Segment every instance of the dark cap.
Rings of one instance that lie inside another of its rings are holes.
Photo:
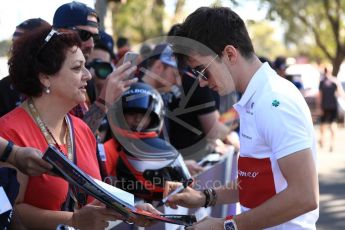
[[[18,29],[25,30],[31,30],[37,28],[43,24],[48,25],[50,24],[46,21],[40,18],[32,18],[24,21],[15,27]]]
[[[34,30],[35,29],[39,27],[44,25],[49,26],[51,25],[46,21],[40,18],[32,18],[24,21],[18,25],[17,24],[16,29],[14,33],[13,34],[13,38],[19,37],[24,33],[28,31]]]
[[[156,58],[160,60],[163,63],[172,67],[177,68],[177,64],[172,50],[170,45],[167,43],[161,43],[163,44],[159,44],[155,47],[150,56],[154,59]]]
[[[67,3],[60,6],[55,12],[53,19],[53,27],[56,28],[71,28],[71,27],[83,25],[88,26],[98,27],[98,23],[97,23],[93,21],[90,21],[86,18],[90,15],[93,15],[97,17],[97,21],[99,21],[97,14],[95,10],[82,3],[74,1],[73,2]]]
[[[100,41],[106,46],[109,51],[114,52],[113,49],[114,51],[114,42],[112,36],[105,32],[105,31],[102,30],[100,31],[99,32]]]

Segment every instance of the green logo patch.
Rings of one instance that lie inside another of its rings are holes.
[[[280,103],[278,100],[273,100],[272,102],[272,106],[277,107],[281,104]]]

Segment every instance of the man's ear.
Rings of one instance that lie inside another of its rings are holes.
[[[39,73],[39,79],[41,83],[45,88],[49,88],[51,83],[50,84],[50,80],[49,75],[41,73]]]
[[[223,51],[223,56],[228,60],[230,64],[233,64],[237,62],[238,54],[238,50],[232,45],[229,45],[225,46],[225,47]]]

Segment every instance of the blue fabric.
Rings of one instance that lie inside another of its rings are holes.
[[[4,190],[12,206],[14,205],[14,203],[19,191],[19,184],[16,177],[17,173],[15,169],[9,168],[0,168],[0,185]],[[11,219],[13,210],[10,210],[0,215],[0,229],[7,229],[9,226]]]
[[[56,11],[53,18],[53,27],[56,28],[68,28],[77,26],[82,25],[93,25],[93,22],[88,21],[87,19],[88,15],[93,14],[97,15],[95,11],[93,9],[82,3],[73,1],[74,2],[67,3],[60,6]]]

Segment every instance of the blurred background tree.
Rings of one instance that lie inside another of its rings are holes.
[[[333,64],[333,75],[337,76],[341,64],[345,58],[345,29],[344,25],[345,19],[345,0],[302,0],[282,0],[278,1],[272,0],[259,0],[261,4],[266,4],[269,10],[267,15],[270,20],[280,20],[285,31],[285,42],[288,44],[293,44],[292,46],[299,50],[300,53],[303,53],[315,59],[320,59],[324,58]]]
[[[163,34],[164,0],[153,0],[141,1],[133,0],[129,0],[124,3],[118,2],[108,5],[112,14],[112,26],[114,37],[123,36],[129,38],[133,42],[140,42],[154,36],[159,36]]]
[[[7,56],[12,42],[10,41],[12,40],[2,40],[4,41],[0,41],[0,57],[5,56]]]
[[[248,28],[248,31],[252,40],[255,51],[258,56],[263,56],[268,58],[273,61],[277,56],[285,55],[283,56],[292,56],[293,54],[292,52],[288,52],[283,43],[279,39],[276,33],[276,29],[267,21],[264,20],[260,21],[247,20],[246,24]]]
[[[172,15],[167,15],[166,9],[168,4],[166,0],[96,0],[95,5],[96,10],[99,14],[101,23],[101,28],[104,28],[104,20],[107,9],[112,15],[112,31],[115,39],[118,37],[123,36],[129,38],[132,43],[140,43],[148,39],[159,36],[163,36],[169,30],[171,26],[177,23],[181,23],[190,12],[186,15],[185,7],[187,0],[179,0],[169,1],[169,7],[173,7]],[[220,6],[223,2],[220,0],[216,0],[210,5],[215,5]],[[233,5],[238,5],[237,0],[230,0],[229,2]]]
[[[117,0],[113,1],[108,1],[108,6],[112,15],[112,29],[115,38],[121,36],[129,38],[134,43],[139,43],[153,37],[161,36],[165,34],[163,26],[164,20],[166,17],[164,0],[148,0],[144,1],[140,0],[130,0],[124,1]],[[185,4],[185,0],[176,0],[175,6],[174,15],[169,24],[171,25],[180,21],[183,12],[183,8]],[[97,7],[97,2],[105,0],[97,0],[96,5]]]

